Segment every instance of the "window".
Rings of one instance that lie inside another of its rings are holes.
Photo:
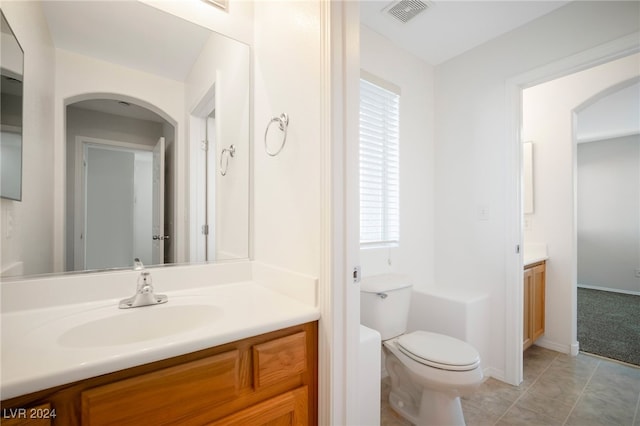
[[[366,76],[360,79],[360,246],[397,245],[399,241],[399,95],[399,89],[374,77]]]

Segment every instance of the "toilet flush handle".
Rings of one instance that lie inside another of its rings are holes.
[[[385,293],[380,292],[375,294],[380,297],[382,299],[384,299],[388,297],[389,296]]]

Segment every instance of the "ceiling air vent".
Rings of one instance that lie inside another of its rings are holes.
[[[385,7],[382,11],[389,14],[403,23],[406,23],[413,18],[428,8],[432,3],[419,0],[398,0],[400,1],[395,1]]]

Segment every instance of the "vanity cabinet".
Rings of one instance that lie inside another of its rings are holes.
[[[11,409],[5,409],[3,405],[2,415],[0,422],[3,426],[48,426],[52,424],[52,419],[55,418],[55,412],[51,407],[51,403],[40,404],[40,405],[25,407],[18,407]]]
[[[540,337],[544,334],[545,324],[545,280],[546,264],[545,261],[526,266],[524,270],[524,286],[523,291],[524,299],[523,338],[523,351],[529,347]]]
[[[51,425],[136,425],[143,424],[216,425],[260,425],[267,424],[290,425],[317,425],[317,321],[284,329],[204,350],[89,379],[5,401],[2,405],[4,415],[15,409],[46,403],[55,411],[55,418],[50,418]]]

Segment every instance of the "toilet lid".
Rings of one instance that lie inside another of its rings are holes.
[[[480,364],[480,359],[479,354],[475,348],[467,343],[458,339],[445,335],[423,331],[417,331],[400,336],[397,341],[398,347],[402,352],[416,361],[429,366],[446,370],[457,371],[462,371],[474,369]]]

